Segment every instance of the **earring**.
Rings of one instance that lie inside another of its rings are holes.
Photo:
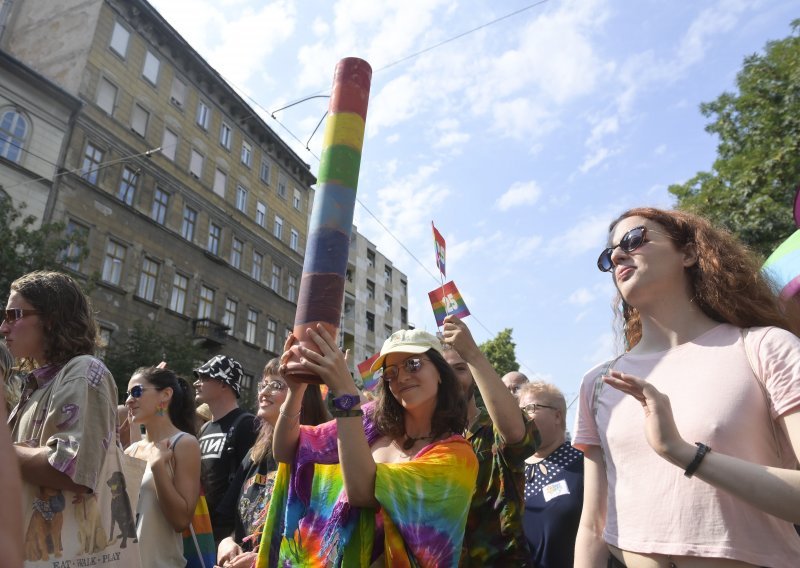
[[[164,416],[165,411],[167,407],[167,403],[163,401],[159,403],[157,408],[156,413],[159,416]]]

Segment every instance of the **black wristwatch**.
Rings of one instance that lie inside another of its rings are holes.
[[[361,402],[360,395],[344,394],[334,398],[330,392],[328,399],[328,407],[333,417],[346,417],[359,416],[363,415],[363,411],[352,408]]]

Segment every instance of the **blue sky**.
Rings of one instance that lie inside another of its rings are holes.
[[[612,283],[595,265],[610,220],[628,207],[646,205],[669,207],[673,201],[666,188],[712,165],[717,141],[705,131],[699,105],[732,88],[744,56],[761,51],[767,41],[786,37],[797,14],[795,1],[690,1],[550,0],[423,54],[384,69],[389,64],[530,5],[532,1],[370,0],[151,0],[166,19],[228,80],[248,97],[276,131],[317,171],[319,161],[257,106],[271,110],[329,88],[336,61],[347,56],[363,57],[374,71],[358,194],[359,200],[415,255],[413,259],[361,205],[356,204],[355,225],[409,277],[409,318],[420,328],[436,331],[427,293],[438,285],[430,225],[432,219],[447,241],[447,270],[474,315],[466,320],[479,342],[510,326],[524,372],[553,381],[572,400],[585,370],[618,350],[612,330]],[[304,143],[327,108],[326,99],[316,99],[276,115]],[[310,144],[315,155],[320,155],[321,130]]]

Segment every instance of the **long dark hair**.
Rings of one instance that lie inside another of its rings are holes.
[[[431,436],[435,439],[449,432],[461,434],[467,425],[467,405],[459,386],[454,371],[439,352],[430,348],[425,354],[437,369],[441,382],[438,387],[436,406],[431,421]],[[404,414],[405,410],[392,393],[385,381],[380,381],[377,391],[377,402],[374,412],[374,420],[380,432],[384,435],[394,438],[406,437]]]
[[[94,355],[97,341],[97,328],[89,300],[74,279],[65,274],[52,271],[35,271],[22,276],[12,282],[10,289],[18,293],[38,311],[43,326],[44,356],[47,361],[38,361],[37,364],[54,363],[62,364],[79,355]],[[33,361],[27,359],[22,362],[22,368],[26,370],[34,368]]]
[[[187,381],[170,370],[153,367],[141,367],[134,372],[134,376],[139,375],[151,385],[160,390],[172,388],[172,396],[169,402],[168,411],[169,417],[174,426],[181,430],[194,436],[196,435],[195,418],[196,405],[192,390]]]
[[[769,282],[760,271],[761,260],[741,242],[728,232],[714,226],[703,217],[682,211],[651,208],[635,208],[625,212],[610,224],[609,233],[623,219],[636,216],[646,218],[659,224],[667,233],[678,250],[683,251],[688,247],[694,247],[697,255],[697,263],[686,269],[693,294],[693,302],[712,320],[731,324],[738,327],[767,326],[776,326],[799,334],[800,330],[787,316]],[[628,304],[618,295],[617,302],[621,307],[623,334],[628,350],[640,342],[642,331],[640,315],[636,308]]]

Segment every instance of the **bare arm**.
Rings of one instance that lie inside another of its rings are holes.
[[[193,517],[200,491],[200,454],[199,443],[194,437],[186,435],[180,438],[173,449],[160,452],[160,459],[151,465],[159,506],[167,519],[176,531],[182,531],[188,527]],[[175,465],[174,476],[170,477],[169,472],[169,465],[171,456]]]
[[[607,476],[603,465],[601,448],[597,446],[588,446],[580,448],[584,451],[584,496],[582,513],[576,539],[574,564],[575,568],[606,568],[609,556],[609,549],[602,536],[606,521],[607,507]]]
[[[48,447],[39,447],[33,448],[15,444],[14,448],[20,467],[22,477],[29,484],[78,493],[85,493],[91,490],[87,487],[77,484],[67,475],[54,468],[49,462],[47,458],[50,453]]]
[[[23,517],[21,501],[19,497],[22,493],[22,485],[20,473],[7,424],[6,405],[4,397],[0,397],[0,477],[3,481],[0,485],[0,501],[3,505],[0,515],[0,548],[3,552],[4,561],[11,567],[23,567]]]
[[[362,417],[336,417],[337,422],[339,459],[341,467],[345,490],[349,504],[356,507],[377,507],[378,503],[375,496],[376,465],[364,432]],[[345,361],[344,355],[338,348],[334,338],[319,324],[316,330],[308,329],[309,336],[320,348],[322,355],[300,346],[301,361],[309,370],[319,375],[326,383],[330,390],[329,396],[337,397],[346,394],[359,394]]]
[[[477,346],[467,326],[458,317],[451,315],[446,317],[443,330],[444,342],[452,346],[467,363],[482,397],[495,428],[500,434],[505,442],[509,444],[514,444],[522,440],[526,433],[525,422],[517,400],[505,386],[489,361]]]
[[[290,334],[284,345],[284,352],[281,358],[280,370],[286,381],[289,388],[287,397],[282,406],[274,429],[272,446],[273,456],[276,461],[289,464],[293,462],[297,451],[300,429],[300,414],[302,406],[303,397],[306,390],[306,384],[298,382],[285,375],[286,365],[292,353],[291,349],[297,349],[300,345],[292,347],[297,338]]]
[[[695,476],[712,485],[728,492],[758,509],[792,523],[800,524],[800,471],[764,466],[714,452],[713,447],[700,464]],[[645,433],[649,444],[658,455],[684,470],[693,460],[698,448],[681,437],[674,420],[669,398],[649,383],[634,376],[612,371],[611,376],[604,379],[608,384],[637,399],[642,405],[645,415]],[[800,454],[800,409],[781,417],[780,426],[787,435],[796,456]]]

